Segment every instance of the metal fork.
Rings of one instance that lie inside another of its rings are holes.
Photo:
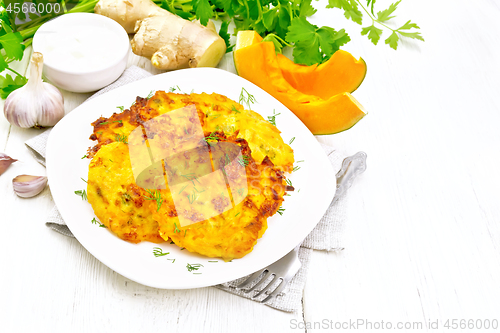
[[[262,286],[263,288],[251,298],[255,300],[263,294],[267,292],[267,297],[259,302],[266,303],[281,292],[300,269],[301,265],[298,255],[300,244],[282,258],[265,268],[254,273],[235,288],[242,289],[254,284],[251,288],[243,291],[248,293]],[[353,180],[360,174],[366,170],[366,153],[359,152],[354,155],[344,159],[340,170],[336,175],[337,182],[336,191],[332,203],[336,201],[352,184]],[[268,292],[273,285],[275,289],[270,294]],[[264,284],[270,277],[271,279],[265,287]],[[262,275],[261,280],[258,279]]]

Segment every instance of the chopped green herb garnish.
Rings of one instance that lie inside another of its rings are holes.
[[[186,267],[189,272],[196,271],[194,270],[199,270],[200,267],[204,267],[203,266],[202,264],[190,264],[188,262]]]
[[[290,186],[293,186],[292,183],[290,179],[286,179],[286,183]]]
[[[238,216],[240,213],[239,211],[234,217]]]
[[[98,226],[100,227],[107,228],[104,224],[100,223],[96,218],[93,218],[91,222],[94,224],[100,225]]]
[[[82,181],[84,181],[86,183],[88,182],[84,179],[82,178],[81,177]]]
[[[278,214],[283,215],[283,214],[285,210],[284,208],[279,208],[277,212]]]
[[[181,194],[188,185],[185,185],[180,191],[178,194]]]
[[[164,256],[169,254],[169,252],[163,252],[163,250],[162,249],[158,247],[154,247],[153,249],[153,253],[155,257],[157,257]]]
[[[102,122],[97,125],[106,125],[110,123],[108,122]]]
[[[240,111],[235,107],[237,106],[232,105],[231,110],[232,111],[237,113],[241,113],[241,111]]]
[[[218,142],[219,138],[213,134],[215,134],[215,131],[213,132],[208,136],[203,139],[207,142],[207,143],[211,145],[217,142]]]
[[[184,237],[186,237],[187,229],[185,229]]]
[[[128,138],[124,135],[118,134],[115,135],[115,140],[118,142],[122,142],[126,144],[128,144],[127,139]]]
[[[245,88],[242,88],[239,98],[239,103],[243,105],[243,103],[247,104],[248,108],[249,109],[250,109],[250,105],[256,103],[256,101],[255,97],[248,92]]]
[[[294,137],[289,141],[289,145],[291,145],[295,139],[295,137]]]
[[[194,173],[190,173],[181,175],[183,177],[187,179],[187,180],[192,182],[193,186],[195,185],[194,180],[195,180],[199,183],[201,184]]]
[[[122,123],[122,120],[116,120],[118,121],[113,121],[113,123]]]
[[[272,125],[276,126],[276,116],[280,115],[280,113],[276,114],[275,115],[275,111],[273,108],[273,114],[272,116],[268,116],[268,120]]]
[[[219,261],[209,261],[207,262],[217,263]]]
[[[293,172],[295,172],[299,170],[301,168],[299,166],[295,166],[292,171]]]
[[[124,109],[124,106],[117,106],[117,108],[121,110],[123,113]]]
[[[75,191],[74,193],[79,196],[81,196],[82,200],[87,200],[87,195],[85,190],[77,190],[79,191]]]
[[[168,260],[172,260],[172,263],[174,263],[176,259],[166,259]]]
[[[177,225],[174,221],[174,233],[180,233],[181,231],[177,226]]]
[[[149,100],[155,93],[153,90],[151,90],[146,98],[147,99]]]
[[[84,159],[87,158],[87,155],[85,155],[80,159]]]
[[[190,204],[193,204],[196,199],[198,198],[195,192],[191,193],[193,194],[188,194],[187,196]]]

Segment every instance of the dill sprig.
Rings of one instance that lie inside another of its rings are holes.
[[[191,264],[187,263],[186,267],[189,272],[190,272],[194,271],[199,270],[200,267],[205,267],[201,264]]]
[[[77,190],[79,191],[75,191],[74,193],[82,198],[82,200],[87,200],[87,194],[85,190]]]
[[[152,89],[147,96],[147,97],[145,98],[149,100],[155,93]]]
[[[278,214],[283,215],[283,214],[285,210],[285,209],[281,207],[281,209],[280,207],[277,211]]]
[[[123,113],[124,110],[124,106],[117,106],[116,108],[120,109]]]
[[[177,226],[177,225],[174,221],[174,233],[180,233],[181,231]]]
[[[181,177],[183,177],[187,180],[192,182],[193,186],[195,186],[194,180],[195,180],[200,184],[201,184],[194,173],[188,173],[186,174],[182,174]]]
[[[100,227],[107,228],[105,225],[100,222],[95,218],[93,218],[91,222],[94,224],[100,225],[98,226]]]
[[[232,105],[231,110],[232,111],[237,113],[241,113],[242,112],[238,110],[235,105]]]
[[[190,193],[192,194],[187,194],[187,197],[190,204],[193,204],[196,199],[198,198],[195,192]]]
[[[157,205],[157,210],[158,212],[163,202],[163,200],[161,197],[161,193],[159,190],[155,191],[150,190],[146,190],[146,192],[152,197],[142,196],[147,200],[155,200]]]
[[[153,249],[153,253],[155,257],[159,257],[164,256],[169,254],[169,252],[163,252],[163,250],[162,249],[158,247],[154,247]]]
[[[254,96],[248,92],[245,88],[242,88],[239,98],[239,103],[243,105],[244,102],[248,107],[248,109],[250,109],[250,105],[255,103],[257,102]]]
[[[286,183],[290,186],[294,186],[292,184],[292,181],[289,179],[286,179]]]
[[[249,160],[248,156],[244,155],[240,155],[239,157],[238,155],[237,161],[240,165],[244,167],[248,166],[249,162]]]
[[[276,116],[280,115],[280,113],[276,114],[274,108],[273,111],[273,115],[267,117],[269,122],[273,125],[276,126]]]
[[[209,133],[211,134],[204,138],[204,139],[209,145],[216,144],[214,143],[218,142],[219,138],[216,136],[215,135],[215,131],[211,133]]]
[[[289,145],[291,145],[295,139],[295,137],[294,137],[289,141]]]

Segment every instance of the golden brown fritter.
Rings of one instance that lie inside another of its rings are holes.
[[[138,97],[133,106],[121,113],[115,114],[108,118],[101,117],[93,123],[94,132],[89,138],[98,142],[95,146],[89,149],[88,155],[90,159],[100,147],[111,142],[122,141],[138,126],[158,116],[189,105],[195,105],[200,122],[206,136],[218,129],[229,135],[238,132],[237,137],[246,140],[252,152],[252,157],[257,163],[261,163],[267,155],[276,167],[283,171],[292,172],[294,162],[293,151],[290,146],[284,143],[279,130],[256,112],[244,109],[242,105],[222,95],[214,93],[188,94],[167,93],[163,91],[158,91],[149,99]]]
[[[135,243],[142,241],[148,241],[157,243],[165,241],[158,233],[158,224],[153,220],[150,207],[152,200],[146,200],[152,196],[144,189],[136,185],[131,167],[128,148],[126,144],[119,142],[115,142],[101,147],[90,163],[87,185],[87,191],[88,201],[92,206],[95,214],[104,225],[122,239]]]

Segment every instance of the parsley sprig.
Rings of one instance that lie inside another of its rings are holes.
[[[186,267],[189,272],[195,271],[200,269],[200,267],[205,267],[201,264],[191,264],[187,263]]]
[[[234,45],[230,45],[230,35],[228,28],[230,23],[234,23],[236,32],[243,30],[254,30],[262,36],[264,40],[273,42],[277,52],[281,52],[282,47],[289,46],[293,47],[294,62],[301,64],[310,65],[328,60],[339,48],[348,43],[351,39],[345,30],[340,28],[327,26],[319,27],[310,23],[308,18],[317,11],[312,4],[312,0],[219,0],[161,0],[161,7],[188,19],[199,19],[205,26],[209,19],[219,19],[223,21],[219,33],[226,43],[227,51],[231,51]],[[328,0],[326,7],[343,11],[346,18],[362,26],[364,17],[372,24],[362,28],[361,34],[366,35],[373,44],[377,44],[384,29],[393,32],[384,42],[396,50],[401,38],[409,38],[423,41],[418,25],[409,21],[397,29],[390,28],[386,23],[395,17],[394,13],[401,1],[397,1],[384,10],[375,13],[375,6],[376,0]]]

